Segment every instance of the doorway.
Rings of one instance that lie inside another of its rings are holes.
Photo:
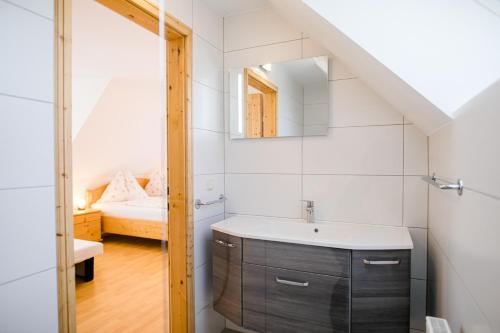
[[[166,108],[166,124],[167,163],[165,172],[168,186],[168,269],[169,283],[168,288],[169,298],[168,311],[170,332],[194,332],[193,285],[192,275],[193,267],[192,251],[193,245],[191,139],[190,127],[191,119],[191,54],[192,36],[191,29],[170,15],[162,13],[156,5],[144,0],[97,0],[104,6],[146,29],[166,39]],[[73,238],[72,157],[71,118],[71,50],[71,0],[56,0],[56,66],[57,115],[56,119],[57,155],[57,238],[59,315],[61,332],[76,332],[75,277]]]

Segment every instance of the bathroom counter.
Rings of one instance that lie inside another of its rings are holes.
[[[292,220],[261,217],[234,216],[212,225],[210,229],[234,236],[244,238],[309,245],[354,250],[401,250],[413,248],[413,243],[407,228],[403,227],[380,226],[360,224],[335,222],[331,223],[317,222],[312,223],[296,222]]]

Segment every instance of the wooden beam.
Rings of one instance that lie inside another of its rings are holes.
[[[95,0],[99,3],[150,31],[156,34],[159,34],[159,20],[160,16],[158,7],[149,1],[143,0]],[[166,27],[167,40],[173,40],[191,34],[191,29],[171,15],[165,12],[164,19]]]
[[[248,79],[248,85],[264,93],[276,93],[278,92],[278,88],[275,84],[259,75],[250,69],[245,69],[245,72]]]
[[[71,122],[71,25],[72,18],[71,0],[56,0],[55,5],[55,20],[56,24],[55,35],[56,50],[55,55],[55,112],[56,178],[56,238],[57,260],[58,300],[59,331],[72,333],[76,332],[75,281],[75,273],[73,253],[73,219],[72,210],[73,206],[72,193],[72,160],[71,149],[72,145]]]
[[[188,231],[186,222],[188,217],[187,196],[187,179],[186,166],[188,162],[186,153],[187,139],[186,135],[187,123],[185,108],[186,97],[185,92],[186,81],[185,76],[185,46],[184,39],[180,38],[168,42],[168,79],[167,88],[169,92],[167,104],[168,114],[167,127],[168,159],[169,211],[168,215],[169,241],[169,254],[170,306],[170,318],[175,319],[170,321],[170,332],[188,332],[187,322],[188,314],[187,302],[188,298],[187,292],[188,274],[186,262],[187,254],[187,239]]]

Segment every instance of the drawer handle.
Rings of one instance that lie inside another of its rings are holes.
[[[227,245],[227,243],[221,240],[217,239],[215,241],[216,244],[226,247]]]
[[[236,246],[235,244],[228,242],[223,241],[218,239],[217,240],[216,238],[215,243],[221,246],[227,247],[230,248],[235,248]]]
[[[377,260],[363,259],[363,263],[366,265],[398,265],[401,263],[401,259],[383,260]]]
[[[302,282],[294,281],[283,279],[279,277],[275,277],[275,279],[276,283],[281,284],[292,286],[304,287],[308,287],[309,286],[309,282],[308,281]]]

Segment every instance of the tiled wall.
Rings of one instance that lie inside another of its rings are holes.
[[[459,197],[455,191],[441,191],[433,187],[430,188],[429,205],[429,307],[431,314],[447,318],[453,332],[470,333],[491,333],[500,331],[500,312],[499,308],[500,290],[498,286],[500,278],[500,173],[500,157],[499,153],[500,133],[497,128],[500,123],[500,82],[498,82],[466,105],[454,121],[431,136],[429,140],[430,171],[452,182],[459,178],[463,179],[465,186],[464,194]]]
[[[194,198],[205,201],[217,199],[220,194],[224,194],[224,127],[223,92],[223,19],[200,0],[165,1],[167,11],[193,28],[193,52],[192,117],[194,185]],[[194,211],[194,229],[195,291],[196,333],[219,333],[225,326],[224,319],[212,310],[211,235],[210,225],[224,218],[224,203],[202,208]]]
[[[0,167],[0,332],[54,332],[58,331],[55,229],[54,98],[53,80],[54,70],[53,58],[54,28],[53,1],[49,0],[42,1],[0,0],[0,43],[2,47],[0,54],[0,153],[2,157]]]
[[[402,115],[376,94],[332,56],[330,66],[330,126],[328,135],[319,137],[236,140],[230,140],[226,134],[225,183],[227,196],[226,215],[243,214],[298,219],[305,217],[302,199],[315,200],[316,219],[323,221],[337,221],[409,227],[415,246],[412,259],[412,329],[424,330],[426,276],[427,226],[427,186],[419,177],[428,173],[427,138],[412,124],[404,119]],[[329,54],[309,38],[296,31],[269,9],[224,18],[224,67],[227,68]],[[226,105],[229,98],[226,92]]]

